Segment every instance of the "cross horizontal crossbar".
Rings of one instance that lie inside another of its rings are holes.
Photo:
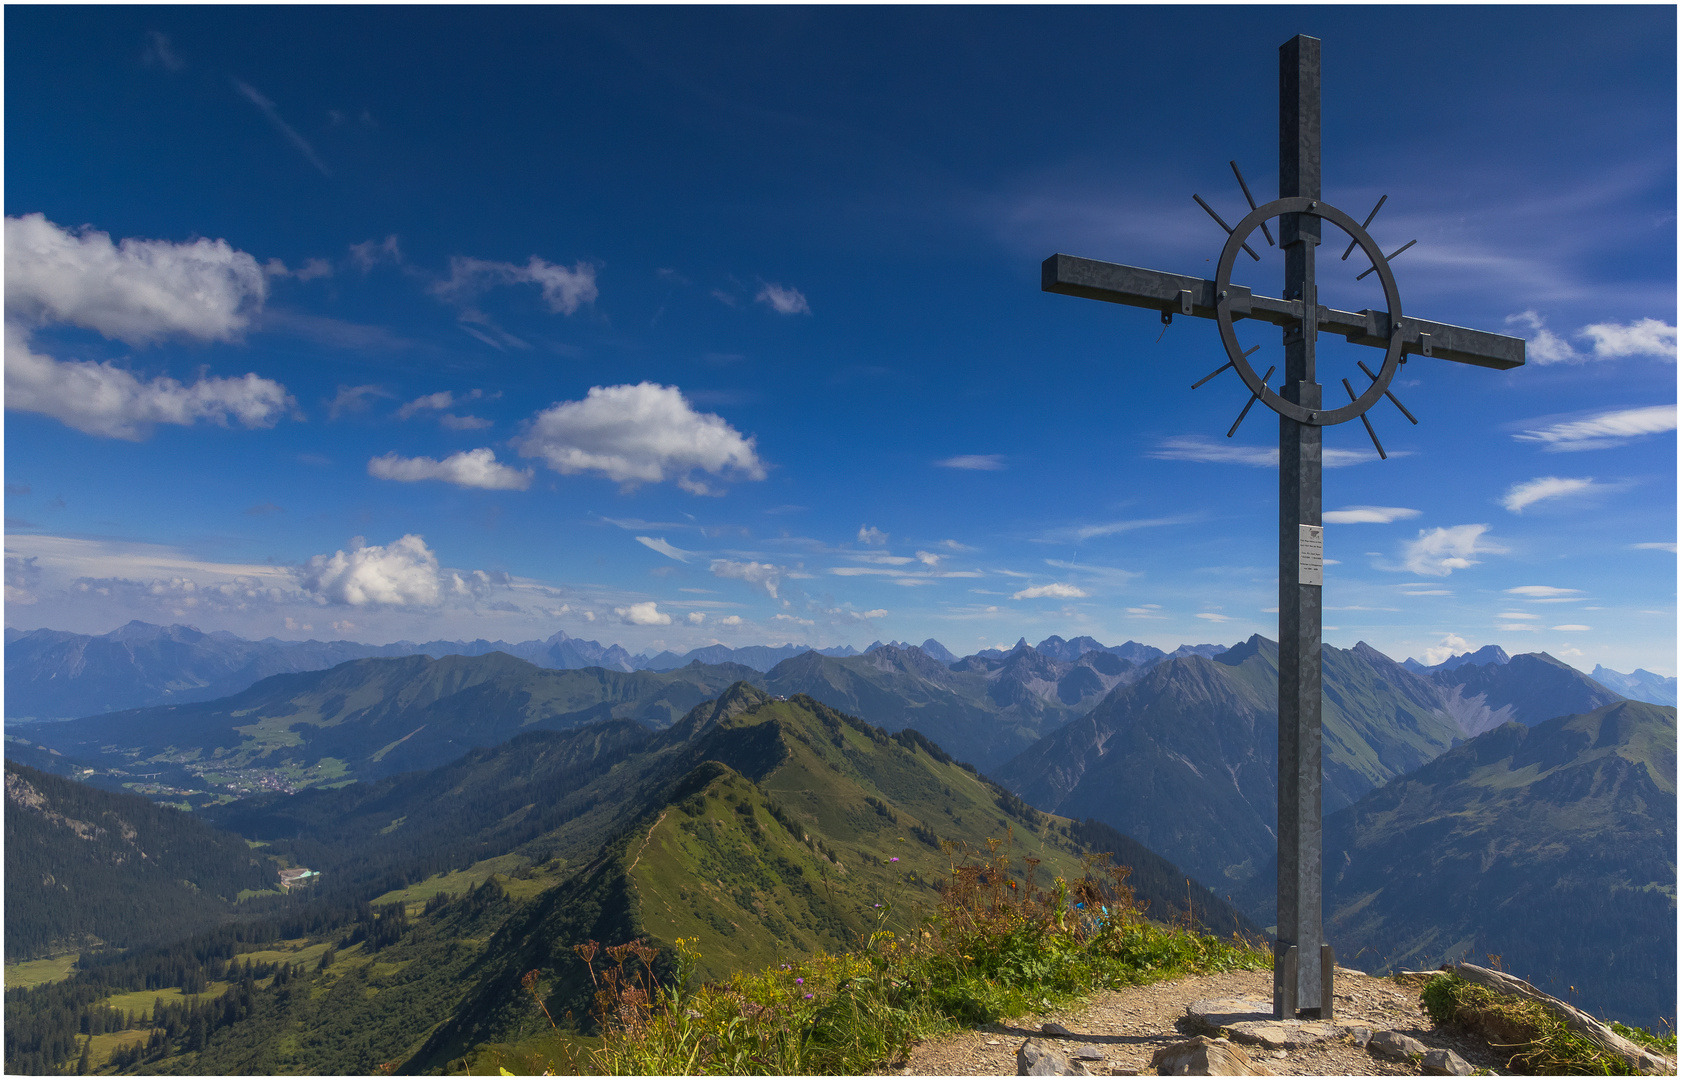
[[[1215,319],[1217,299],[1215,281],[1072,256],[1058,253],[1042,263],[1042,290],[1172,313]],[[1524,339],[1403,316],[1400,325],[1404,353],[1503,370],[1522,366],[1526,355]],[[1318,330],[1343,336],[1350,342],[1384,349],[1390,337],[1389,312],[1377,311],[1346,312],[1319,305],[1317,315]],[[1253,295],[1248,288],[1234,285],[1229,288],[1232,319],[1250,318],[1280,326],[1298,325],[1302,318],[1302,302]]]

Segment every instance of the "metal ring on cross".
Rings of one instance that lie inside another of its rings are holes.
[[[1398,370],[1403,353],[1401,301],[1389,264],[1379,247],[1361,225],[1344,212],[1320,200],[1294,197],[1275,200],[1253,210],[1232,229],[1221,254],[1216,277],[1216,318],[1221,338],[1230,361],[1251,392],[1276,413],[1302,423],[1320,426],[1336,425],[1361,415],[1383,395]],[[1375,381],[1356,400],[1340,408],[1311,410],[1281,397],[1264,384],[1248,362],[1236,338],[1231,310],[1230,279],[1235,260],[1248,235],[1265,220],[1291,213],[1307,214],[1332,222],[1358,243],[1371,261],[1381,281],[1388,309],[1390,332],[1384,362]]]

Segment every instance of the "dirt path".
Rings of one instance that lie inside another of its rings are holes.
[[[1201,999],[1246,998],[1271,999],[1271,972],[1239,972],[1184,978],[1118,991],[1100,991],[1083,1007],[1024,1017],[948,1036],[916,1046],[904,1068],[892,1071],[902,1075],[1016,1075],[1016,1050],[1031,1036],[1069,1055],[1082,1047],[1093,1047],[1103,1058],[1087,1064],[1092,1073],[1102,1075],[1146,1074],[1154,1051],[1197,1033],[1185,1021],[1187,1005]],[[1482,1041],[1434,1026],[1420,1006],[1417,988],[1339,968],[1335,994],[1336,1022],[1377,1031],[1391,1029],[1412,1036],[1431,1048],[1452,1049],[1476,1069],[1490,1068],[1505,1072],[1500,1059]],[[1348,1038],[1297,1050],[1268,1050],[1260,1046],[1243,1047],[1255,1061],[1279,1075],[1421,1075],[1420,1066],[1410,1062],[1391,1062],[1375,1057]],[[1041,1035],[1039,1026],[1046,1022],[1059,1023],[1075,1034],[1061,1037]]]
[[[652,837],[655,831],[670,811],[666,810],[661,813],[656,821],[651,825],[647,835],[638,850],[637,855],[626,871],[627,876],[634,870]]]

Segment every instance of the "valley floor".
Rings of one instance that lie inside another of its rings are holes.
[[[1094,1047],[1104,1057],[1087,1065],[1094,1075],[1147,1075],[1154,1052],[1197,1034],[1186,1022],[1187,1007],[1197,1000],[1237,998],[1271,999],[1271,972],[1239,971],[1219,974],[1191,976],[1123,990],[1099,992],[1083,1007],[987,1025],[917,1045],[897,1075],[1017,1075],[1016,1051],[1027,1038],[1040,1039],[1052,1048],[1070,1056],[1083,1047]],[[1434,1025],[1418,1001],[1422,979],[1413,987],[1339,967],[1335,994],[1336,1024],[1403,1032],[1432,1048],[1452,1049],[1476,1069],[1508,1074],[1502,1059],[1479,1038]],[[1269,1050],[1254,1045],[1242,1048],[1259,1064],[1279,1075],[1422,1075],[1419,1064],[1382,1060],[1345,1038],[1298,1050]],[[1047,1021],[1061,1024],[1075,1034],[1061,1037],[1041,1035],[1039,1026]]]

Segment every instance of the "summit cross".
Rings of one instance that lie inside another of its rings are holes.
[[[1322,428],[1359,417],[1382,458],[1387,456],[1364,412],[1380,398],[1387,398],[1415,425],[1417,421],[1388,389],[1409,354],[1497,369],[1512,369],[1525,363],[1523,339],[1404,317],[1389,261],[1409,244],[1386,257],[1365,230],[1377,208],[1361,223],[1321,200],[1320,40],[1300,34],[1280,46],[1279,117],[1279,199],[1257,207],[1235,163],[1233,167],[1252,213],[1230,227],[1205,203],[1196,199],[1228,234],[1214,281],[1057,254],[1042,265],[1042,290],[1158,310],[1165,325],[1176,314],[1216,319],[1229,361],[1194,387],[1233,367],[1252,394],[1237,423],[1259,399],[1279,414],[1279,683],[1277,939],[1273,982],[1273,1014],[1277,1018],[1332,1017],[1335,954],[1323,937],[1321,708],[1322,558]],[[1358,246],[1367,254],[1383,285],[1387,310],[1338,311],[1319,304],[1314,262],[1325,220],[1351,237],[1344,259]],[[1359,392],[1344,378],[1349,404],[1326,409],[1316,369],[1316,342],[1321,331],[1385,351],[1379,372],[1358,364],[1371,383]],[[1277,216],[1285,270],[1282,300],[1261,296],[1229,280],[1238,253],[1256,254],[1245,241],[1258,226],[1272,243],[1265,222]],[[1284,380],[1277,392],[1247,362],[1257,348],[1241,350],[1232,324],[1239,319],[1257,320],[1283,328]]]

